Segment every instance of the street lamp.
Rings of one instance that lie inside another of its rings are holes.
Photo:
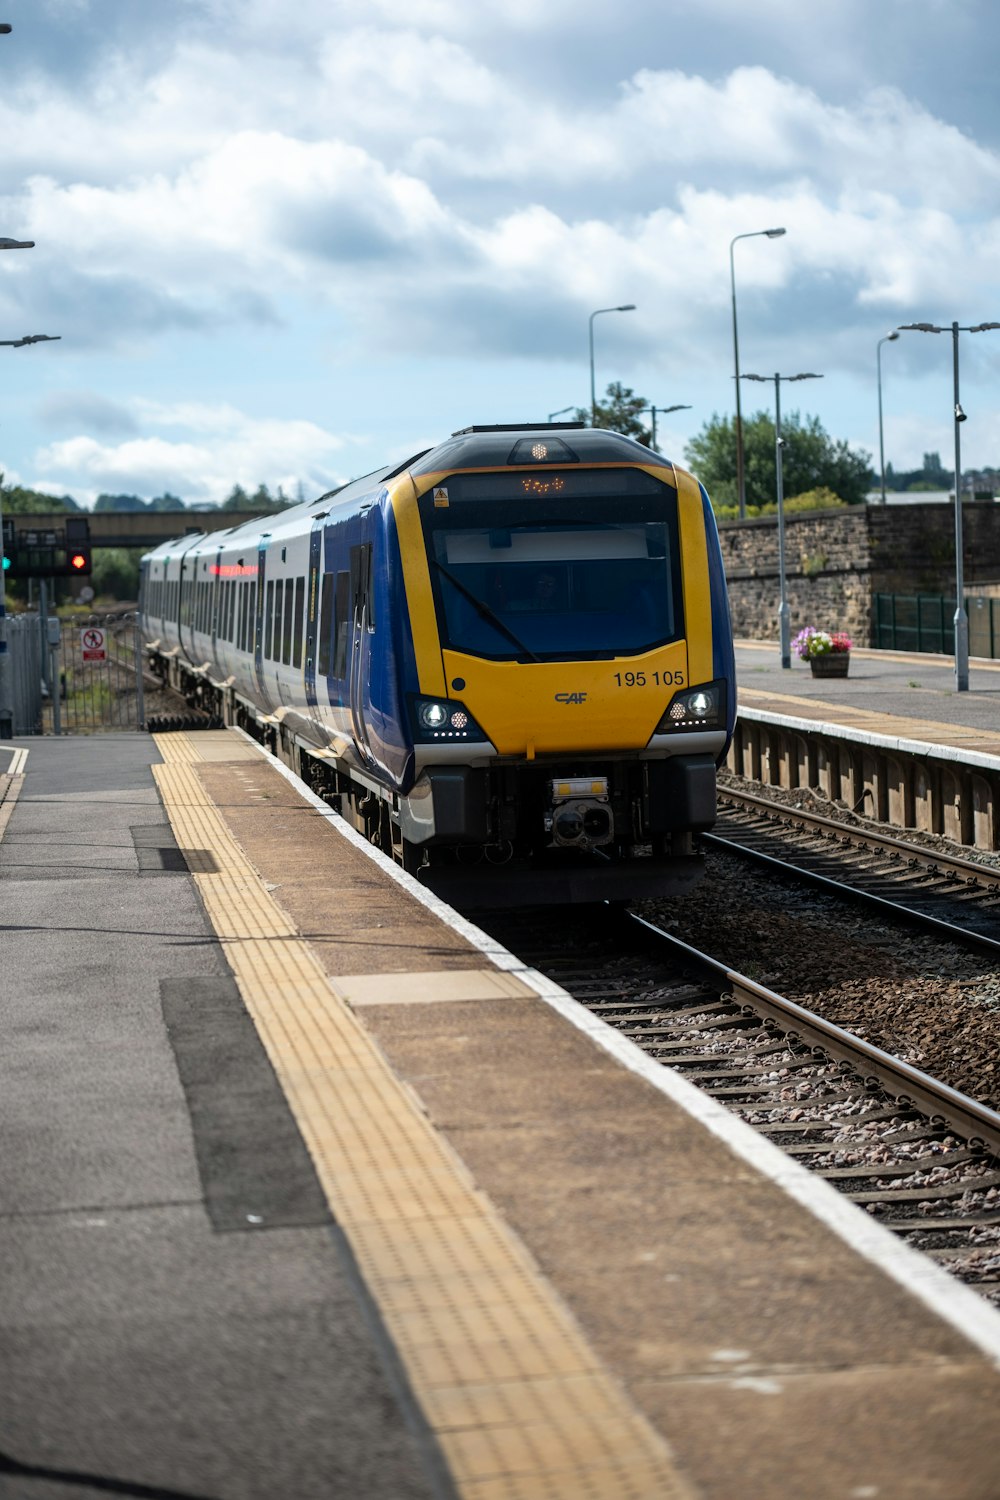
[[[783,376],[777,373],[768,377],[749,373],[740,378],[762,382],[773,379],[775,388],[776,478],[780,600],[778,613],[781,665],[782,669],[791,669],[789,615],[786,574],[783,499],[783,474],[782,453],[784,444],[781,433],[780,386],[781,381],[793,382],[824,377],[807,371],[791,376]]]
[[[44,341],[58,341],[62,336],[53,336],[38,334],[33,335],[28,335],[16,340],[0,340],[0,346],[17,347],[22,347]]]
[[[8,250],[15,249],[19,249],[34,248],[36,242],[30,241],[21,241],[6,237],[0,237],[0,249],[4,249]]]
[[[877,370],[879,441],[881,481],[881,504],[886,506],[886,491],[884,449],[882,392],[881,375],[881,346],[886,342],[898,340],[899,336],[898,330],[893,330],[877,342]]]
[[[739,234],[732,239],[729,249],[730,267],[736,401],[737,484],[739,518],[744,520],[746,513],[743,438],[741,412],[740,379],[736,300],[734,256],[734,246],[738,240],[761,236],[773,239],[785,235],[786,230],[783,226],[769,229]]]
[[[999,322],[985,322],[978,325],[961,325],[952,321],[954,414],[955,518],[956,583],[956,608],[954,617],[955,673],[956,692],[969,691],[969,629],[964,597],[960,437],[960,424],[967,419],[959,400],[959,333],[963,331],[973,333],[1000,329]],[[900,326],[901,331],[918,331],[938,334],[947,331],[945,327],[923,322]]]
[[[636,310],[636,304],[625,304],[614,307],[598,309],[589,315],[590,384],[591,388],[591,403],[592,425],[596,425],[596,402],[594,352],[594,319],[599,315],[611,312],[622,312]]]
[[[650,406],[639,410],[651,412],[651,447],[655,449],[656,445],[656,417],[658,411],[662,416],[679,410],[692,409],[690,405],[676,404],[665,407]]]

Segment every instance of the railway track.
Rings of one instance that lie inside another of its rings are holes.
[[[509,949],[563,986],[574,998],[653,1057],[683,1075],[832,1184],[865,1211],[1000,1305],[1000,1114],[710,958],[630,913],[609,913],[603,921],[568,914],[562,922],[524,912],[496,918],[488,927]]]
[[[778,873],[787,873],[930,928],[953,941],[1000,954],[1000,865],[971,860],[779,803],[768,798],[726,787],[720,790],[720,817],[712,834],[702,835],[704,843],[752,859]]]

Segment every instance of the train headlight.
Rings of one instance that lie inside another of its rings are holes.
[[[654,733],[660,734],[672,731],[724,727],[726,715],[726,683],[721,679],[710,683],[687,689],[675,694]]]
[[[485,736],[468,711],[460,702],[444,699],[419,698],[414,701],[414,711],[417,737],[422,741],[455,741],[485,740]]]
[[[423,702],[418,709],[418,718],[422,727],[433,730],[442,728],[448,722],[448,709],[447,704],[432,700]]]

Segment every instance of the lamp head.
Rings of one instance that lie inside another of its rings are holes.
[[[956,403],[955,410],[955,420],[958,424],[967,420],[967,415],[964,411],[960,403]]]
[[[619,306],[614,310],[623,311],[636,310],[636,304],[626,304]]]
[[[783,236],[787,233],[785,227],[776,227],[768,229],[763,232],[766,237],[771,238],[775,238]]]

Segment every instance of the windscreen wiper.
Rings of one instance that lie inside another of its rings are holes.
[[[431,557],[430,560],[443,576],[452,584],[455,589],[473,605],[479,615],[515,645],[522,654],[532,661],[538,663],[541,659],[535,655],[488,605],[474,594],[456,577],[435,558]]]

